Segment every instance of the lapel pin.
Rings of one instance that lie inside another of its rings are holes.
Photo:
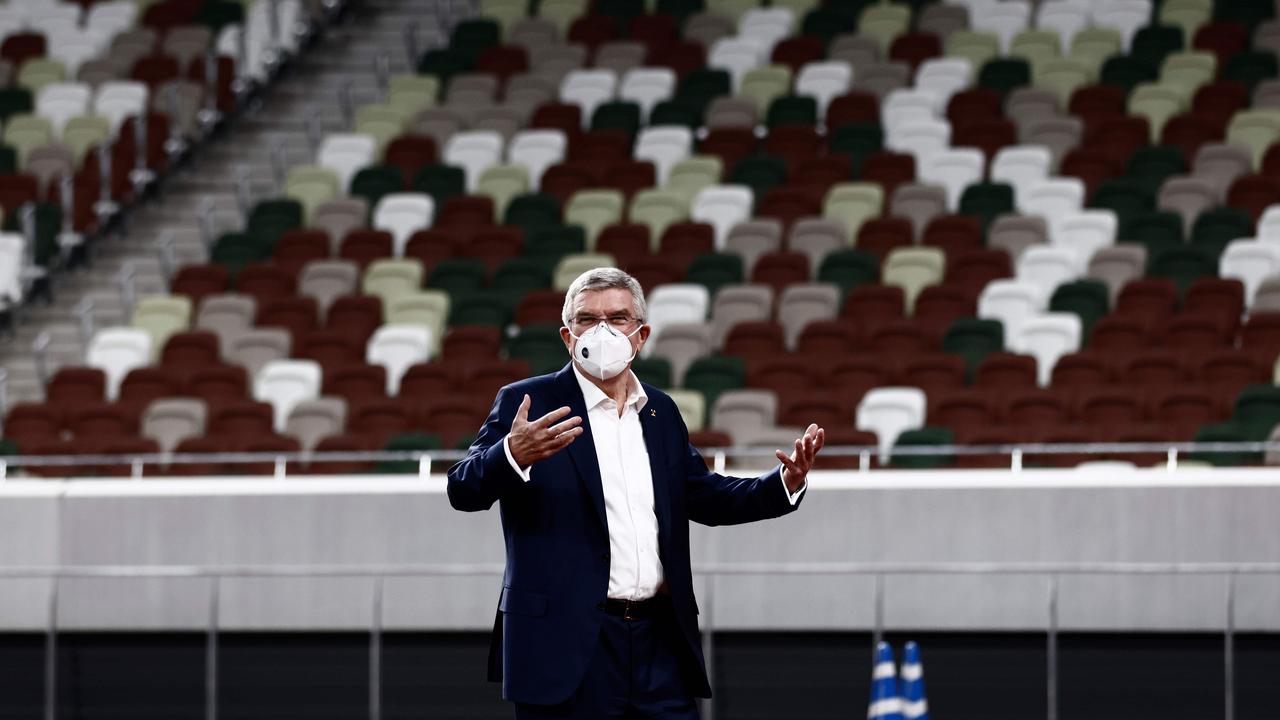
[[[656,417],[656,409],[651,409],[651,415],[652,417]]]

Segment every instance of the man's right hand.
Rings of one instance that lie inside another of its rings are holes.
[[[581,425],[582,420],[578,415],[556,423],[572,410],[567,406],[561,407],[531,422],[527,417],[531,401],[526,393],[517,411],[507,438],[508,445],[512,458],[521,468],[525,468],[554,454],[568,445],[584,431]]]

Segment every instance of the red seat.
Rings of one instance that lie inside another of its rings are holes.
[[[469,240],[461,245],[460,256],[476,258],[484,262],[491,274],[502,263],[519,255],[523,247],[523,232],[520,228],[501,226],[481,229],[473,234]]]
[[[655,166],[651,161],[631,160],[611,163],[604,171],[601,177],[605,186],[619,190],[628,198],[642,190],[658,186]]]
[[[1195,33],[1192,45],[1195,49],[1208,51],[1217,56],[1218,67],[1224,66],[1230,57],[1248,49],[1250,42],[1250,30],[1238,23],[1219,21],[1210,22],[1200,26]]]
[[[433,227],[443,229],[471,230],[493,225],[495,214],[493,199],[487,196],[461,195],[447,198],[436,214]]]
[[[790,124],[771,128],[764,142],[764,152],[769,155],[784,158],[792,168],[801,161],[818,157],[824,150],[825,140],[815,127],[807,125]]]
[[[624,262],[619,260],[618,264],[636,279],[647,294],[656,287],[663,284],[678,283],[683,281],[688,262],[682,258],[663,255],[640,255],[632,256]]]
[[[1141,320],[1112,314],[1099,319],[1093,327],[1088,345],[1090,350],[1107,353],[1114,352],[1136,351],[1145,348],[1148,342],[1147,324]]]
[[[1133,319],[1148,325],[1162,321],[1170,316],[1175,312],[1177,300],[1177,286],[1172,280],[1161,278],[1143,278],[1127,282],[1118,295],[1113,315]]]
[[[1025,388],[1009,392],[1003,399],[1001,414],[1004,423],[1024,428],[1032,432],[1042,432],[1057,425],[1067,422],[1070,418],[1070,407],[1065,396],[1058,392],[1037,388]]]
[[[1226,326],[1224,322],[1211,315],[1187,315],[1183,314],[1175,317],[1163,326],[1163,342],[1166,347],[1190,351],[1229,346],[1234,334]]]
[[[603,15],[589,14],[577,18],[570,26],[567,36],[568,41],[586,46],[593,55],[599,46],[616,38],[618,31],[618,22],[611,17]]]
[[[953,323],[960,318],[976,316],[977,307],[977,297],[969,288],[951,285],[933,285],[923,289],[917,297],[913,314],[914,321],[931,337],[939,342]]]
[[[399,393],[400,397],[410,397],[422,399],[446,395],[460,386],[463,380],[465,363],[436,361],[428,363],[420,363],[410,366],[402,378]]]
[[[901,286],[861,285],[853,288],[846,297],[841,312],[842,317],[857,321],[865,334],[872,325],[904,317],[905,311],[905,296]]]
[[[144,407],[156,399],[181,395],[186,373],[179,368],[141,367],[130,371],[125,377],[121,384],[119,395],[120,402]]]
[[[463,396],[455,395],[423,405],[421,426],[427,431],[440,437],[445,447],[455,447],[478,431],[488,412],[492,399],[477,395]]]
[[[355,262],[362,272],[375,260],[392,257],[394,241],[390,232],[362,228],[349,231],[342,241],[338,254],[340,258]]]
[[[273,262],[295,278],[304,265],[310,262],[328,259],[330,255],[330,242],[328,234],[324,230],[301,229],[293,229],[284,232],[277,242],[273,252]]]
[[[1037,366],[1035,357],[1004,352],[996,352],[986,356],[974,371],[973,386],[979,388],[1035,388],[1037,384]]]
[[[747,385],[751,387],[773,390],[779,398],[804,392],[813,387],[820,378],[820,373],[811,363],[799,356],[785,356],[759,358],[748,364]]]
[[[988,163],[1000,149],[1018,144],[1017,128],[1011,120],[997,118],[966,121],[955,127],[952,142],[953,147],[975,147],[983,151]]]
[[[890,46],[889,53],[890,60],[896,60],[908,63],[913,71],[925,60],[942,55],[942,43],[940,38],[935,34],[927,32],[912,32],[901,35],[894,39]]]
[[[1252,313],[1241,329],[1239,337],[1240,348],[1254,355],[1259,361],[1268,366],[1274,363],[1277,355],[1280,351],[1280,313],[1272,312],[1258,312]]]
[[[184,394],[203,400],[212,407],[230,402],[234,403],[248,397],[249,380],[246,368],[239,366],[222,365],[205,367],[192,371],[188,376],[184,386]]]
[[[130,74],[132,79],[145,83],[153,93],[164,83],[180,78],[181,74],[180,60],[170,55],[162,54],[154,54],[139,58],[133,64]]]
[[[1080,426],[1077,422],[1044,429],[1034,440],[1045,444],[1085,444],[1111,438],[1106,438],[1107,426]],[[1055,452],[1030,456],[1026,458],[1026,463],[1047,467],[1070,468],[1095,458],[1084,453]],[[1132,426],[1124,426],[1117,429],[1126,429]]]
[[[883,263],[888,254],[895,249],[912,245],[914,237],[914,226],[909,218],[899,217],[879,217],[866,220],[859,229],[855,245],[859,249],[872,253]]]
[[[664,14],[642,14],[631,18],[628,23],[627,30],[627,35],[629,39],[643,43],[647,47],[649,55],[659,55],[679,40],[679,27],[672,16]]]
[[[779,396],[778,419],[779,425],[805,427],[810,423],[815,423],[827,429],[848,426],[856,411],[856,403],[848,402],[845,395],[824,390],[806,390],[798,393]],[[834,444],[828,434],[826,445]]]
[[[650,66],[671,68],[676,74],[679,80],[692,71],[705,67],[706,63],[706,52],[704,46],[699,42],[691,40],[678,40],[671,43],[662,51],[656,52],[651,48],[645,63]]]
[[[1118,378],[1124,386],[1130,387],[1155,386],[1176,386],[1185,382],[1186,376],[1180,356],[1170,350],[1145,350],[1131,355],[1120,362]]]
[[[1184,157],[1193,159],[1202,145],[1222,139],[1221,126],[1207,120],[1204,116],[1193,113],[1182,113],[1167,120],[1161,131],[1161,144],[1179,147]],[[1273,174],[1266,172],[1264,163],[1264,174]]]
[[[1219,81],[1200,86],[1192,98],[1192,112],[1225,130],[1228,123],[1235,114],[1249,106],[1251,100],[1249,91],[1241,82]]]
[[[182,439],[175,448],[175,454],[207,454],[233,452],[238,449],[234,438],[208,434],[201,437],[190,437]],[[166,469],[167,474],[181,476],[214,476],[231,474],[233,472],[227,464],[220,461],[199,461],[191,462],[174,460]]]
[[[205,296],[226,292],[230,282],[230,275],[228,267],[221,264],[185,265],[179,270],[170,283],[170,293],[177,295],[184,295],[189,297],[194,305],[198,305]]]
[[[304,336],[316,327],[318,315],[317,303],[313,297],[294,297],[273,299],[259,305],[255,324],[259,327],[279,327],[288,330],[293,340],[293,346],[300,346]]]
[[[998,418],[997,411],[992,402],[992,395],[988,391],[966,388],[950,388],[927,394],[929,404],[927,425],[946,427],[954,430],[987,426],[995,423]]]
[[[829,132],[849,124],[860,124],[879,125],[881,118],[879,100],[875,94],[865,91],[855,90],[833,98],[826,108],[826,122]]]
[[[207,435],[222,435],[230,437],[243,437],[267,435],[273,434],[272,413],[272,405],[263,402],[241,400],[223,403],[211,409],[207,430]]]
[[[931,352],[936,349],[936,341],[920,326],[907,318],[885,318],[877,321],[874,325],[869,327],[864,335],[866,347],[872,352],[892,357],[912,356]]]
[[[570,162],[583,162],[603,164],[623,162],[630,160],[632,138],[623,130],[591,130],[571,137],[566,158]]]
[[[870,355],[857,355],[836,359],[826,369],[824,386],[842,396],[858,399],[870,389],[891,384],[893,379],[892,368],[888,367],[881,357]]]
[[[171,335],[165,343],[160,359],[160,365],[177,368],[185,373],[201,367],[221,365],[219,341],[218,336],[211,332],[181,332]]]
[[[265,263],[254,263],[243,266],[236,278],[236,292],[252,296],[260,306],[274,299],[286,298],[296,294],[296,277],[280,265]]]
[[[300,442],[294,437],[271,433],[259,436],[245,437],[237,441],[237,451],[247,453],[268,453],[280,455],[298,453],[302,450]],[[276,470],[276,458],[259,462],[239,463],[231,465],[230,469],[237,474],[245,475],[272,476]],[[286,472],[296,472],[300,469],[297,463],[287,463]]]
[[[1118,117],[1126,115],[1127,94],[1124,88],[1117,85],[1102,84],[1077,87],[1072,93],[1068,105],[1068,113],[1079,117],[1099,119],[1107,117]]]
[[[75,404],[100,402],[105,398],[106,376],[101,369],[82,367],[68,367],[59,369],[49,381],[45,389],[46,402],[54,404]]]
[[[1026,442],[1030,437],[1025,428],[1005,424],[954,428],[956,441],[962,445],[985,446],[1015,445]],[[1009,468],[1012,460],[1008,454],[984,453],[958,455],[956,459],[956,467],[969,469],[988,468]]]
[[[1083,427],[1095,427],[1120,428],[1139,424],[1143,419],[1143,406],[1142,395],[1130,388],[1114,387],[1081,390],[1077,395],[1076,413]]]
[[[46,55],[47,49],[44,35],[34,32],[16,32],[8,34],[0,46],[0,57],[8,61],[15,70],[19,69],[26,60]]]
[[[612,224],[602,229],[596,240],[596,251],[613,256],[621,264],[625,265],[628,261],[641,256],[649,255],[651,246],[650,231],[648,225],[632,223]]]
[[[700,141],[698,148],[698,153],[706,155],[714,155],[722,159],[723,167],[728,168],[735,167],[743,158],[754,153],[759,142],[751,128],[715,128],[710,130],[707,136]]]
[[[947,102],[946,117],[954,129],[965,123],[986,120],[994,120],[1003,118],[1003,112],[1001,95],[991,88],[971,88],[955,93]]]
[[[504,83],[512,76],[527,71],[529,67],[528,53],[525,48],[518,45],[502,45],[488,48],[478,57],[474,71],[497,76],[500,83]]]
[[[866,181],[879,183],[883,187],[884,197],[888,198],[892,197],[894,190],[901,184],[908,183],[915,180],[915,160],[912,155],[885,151],[881,151],[870,155],[863,165],[860,178]]]
[[[316,453],[342,453],[367,452],[379,449],[376,439],[360,433],[349,433],[325,437],[318,442],[315,448]],[[373,463],[361,460],[315,460],[308,465],[307,472],[315,474],[357,474],[366,473],[372,470]]]
[[[488,398],[482,415],[487,414],[488,403],[502,386],[528,378],[532,372],[527,361],[516,359],[494,360],[467,364],[463,384],[465,390],[472,395],[472,400],[476,397]]]
[[[406,433],[416,429],[415,410],[411,401],[399,398],[372,397],[350,402],[349,427],[359,428],[361,433],[373,439],[377,446],[382,446],[394,435]]]
[[[1091,350],[1068,354],[1060,357],[1054,367],[1051,384],[1054,389],[1064,389],[1101,386],[1109,383],[1111,379],[1107,361],[1108,356]]]
[[[329,308],[325,326],[327,330],[345,334],[352,338],[352,342],[360,346],[364,345],[373,333],[383,322],[382,304],[379,298],[371,296],[344,296],[336,299]]]
[[[1102,183],[1123,173],[1123,159],[1100,149],[1082,147],[1071,150],[1062,160],[1060,169],[1061,175],[1079,178],[1084,182],[1087,197],[1091,197]]]
[[[423,263],[424,271],[429,271],[445,260],[456,256],[460,247],[466,242],[465,232],[458,229],[431,228],[416,231],[409,237],[404,250],[404,257],[416,259]]]
[[[101,434],[90,438],[85,445],[81,446],[87,454],[124,456],[155,455],[161,453],[158,443],[152,439],[126,435],[113,435]],[[133,475],[133,462],[105,463],[93,468],[94,475],[116,477],[128,477]],[[160,474],[160,467],[153,465],[144,465],[141,472],[145,476]],[[77,440],[77,446],[82,441]]]
[[[1139,116],[1122,116],[1102,119],[1086,131],[1084,146],[1091,147],[1114,158],[1121,164],[1126,163],[1136,150],[1150,143],[1150,128],[1147,118]]]
[[[6,438],[17,440],[21,450],[25,451],[25,443],[42,439],[55,439],[60,437],[64,419],[61,405],[27,402],[18,404],[10,408],[5,418],[4,433]]]
[[[825,193],[835,184],[848,181],[853,178],[852,158],[846,155],[826,155],[798,161],[790,173],[793,179],[789,182],[805,188],[822,191],[819,198],[825,197]]]
[[[971,215],[936,215],[926,226],[921,240],[922,244],[938,247],[944,250],[948,263],[953,261],[968,253],[982,249],[982,229],[978,219]]]
[[[306,334],[292,354],[297,358],[314,360],[323,368],[337,368],[362,362],[364,355],[364,345],[357,343],[351,335],[333,330],[314,330]]]
[[[714,227],[707,223],[683,221],[672,223],[666,227],[659,241],[659,254],[676,259],[686,268],[696,256],[715,252],[715,234]]]
[[[1151,388],[1148,401],[1148,416],[1165,423],[1176,425],[1194,425],[1198,427],[1226,420],[1223,410],[1225,403],[1212,391],[1204,387],[1183,385]]]
[[[565,133],[567,137],[572,138],[582,131],[581,109],[578,105],[555,102],[550,102],[539,106],[534,112],[529,122],[529,129],[553,129],[560,130]]]
[[[1233,335],[1238,328],[1245,307],[1243,282],[1236,279],[1202,277],[1195,279],[1186,290],[1181,312],[1187,315],[1208,315],[1223,322],[1226,329]]]
[[[540,191],[557,197],[562,204],[567,203],[574,193],[594,187],[598,184],[597,174],[594,168],[584,163],[560,163],[548,167],[541,178]]]
[[[858,338],[858,323],[847,320],[810,321],[804,326],[797,343],[796,354],[802,357],[839,357],[854,351]]]
[[[977,293],[993,280],[1012,277],[1013,273],[1012,263],[1008,253],[999,249],[979,249],[964,254],[957,258],[948,258],[946,273],[946,284],[964,288],[970,292]]]
[[[438,162],[438,150],[434,137],[427,135],[405,134],[396,137],[389,142],[384,153],[384,163],[399,168],[405,181],[412,181],[421,169]]]
[[[787,65],[791,70],[793,74],[798,74],[802,67],[809,63],[820,61],[823,57],[825,48],[821,39],[815,37],[802,35],[788,38],[775,45],[770,60],[775,64]]]
[[[1266,383],[1271,380],[1272,366],[1262,365],[1256,356],[1247,351],[1233,348],[1223,348],[1193,353],[1189,362],[1189,374],[1196,382],[1217,392],[1220,397],[1233,398],[1248,385]]]
[[[564,291],[548,289],[530,291],[523,296],[517,306],[514,321],[521,326],[540,324],[550,324],[557,325],[562,322],[561,316],[564,300]]]
[[[875,469],[879,466],[875,450],[878,440],[873,432],[858,430],[848,427],[828,427],[824,427],[827,446],[860,447],[866,448],[863,454],[868,457],[870,468]],[[817,469],[856,469],[861,467],[862,458],[858,455],[852,454],[838,456],[830,453],[820,453],[815,459],[813,467]]]
[[[1266,208],[1280,202],[1280,183],[1268,176],[1256,174],[1242,176],[1236,179],[1229,188],[1226,201],[1229,206],[1242,209],[1249,213],[1255,223]]]
[[[723,350],[724,354],[742,356],[748,358],[772,358],[786,354],[784,327],[777,323],[764,321],[739,322],[732,327],[725,341]]]
[[[450,361],[461,360],[472,360],[476,361],[496,359],[500,351],[502,340],[502,332],[498,327],[483,325],[452,326],[446,334],[442,343],[442,358]]]
[[[958,389],[964,386],[966,379],[966,369],[964,359],[958,355],[946,353],[928,353],[917,356],[906,361],[899,376],[899,381],[904,385],[923,389],[928,397],[941,390]]]

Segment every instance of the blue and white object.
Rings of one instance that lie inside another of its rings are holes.
[[[902,700],[899,690],[892,648],[887,642],[877,643],[868,715],[868,720],[905,720],[902,711]]]
[[[923,668],[918,644],[914,642],[907,642],[904,648],[904,655],[901,673],[903,698],[902,707],[902,717],[906,720],[928,720],[928,710],[923,677]]]

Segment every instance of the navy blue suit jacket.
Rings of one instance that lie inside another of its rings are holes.
[[[480,512],[499,502],[507,559],[489,655],[489,679],[503,682],[503,698],[517,702],[548,705],[567,701],[580,684],[596,646],[611,568],[602,483],[583,395],[570,365],[558,372],[504,386],[467,456],[448,471],[448,496],[454,509]],[[710,697],[699,638],[689,554],[689,520],[708,525],[736,524],[780,516],[794,510],[777,470],[757,478],[734,478],[712,473],[692,445],[678,409],[668,395],[645,383],[648,400],[640,416],[652,473],[661,560],[684,647],[675,649],[686,659],[685,684],[696,696]],[[583,419],[584,432],[565,449],[533,465],[527,484],[509,465],[502,444],[525,393],[532,399],[528,417],[537,418],[563,405]]]

